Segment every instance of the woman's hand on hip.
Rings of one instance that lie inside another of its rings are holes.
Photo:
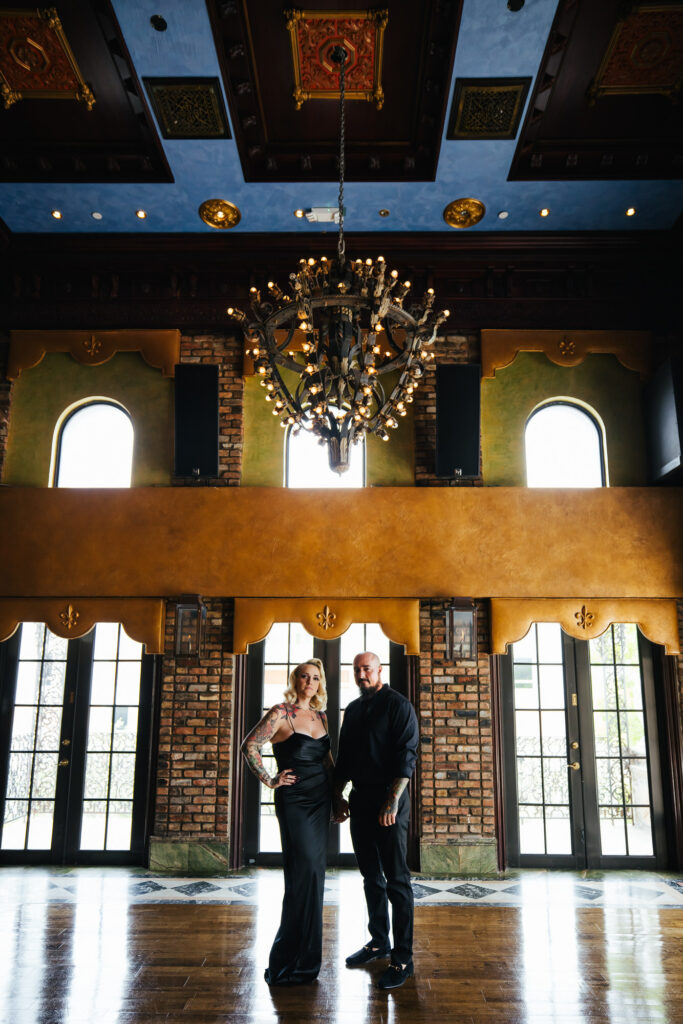
[[[276,789],[282,786],[288,786],[292,785],[298,781],[298,778],[293,771],[289,769],[286,769],[271,778],[271,788]]]

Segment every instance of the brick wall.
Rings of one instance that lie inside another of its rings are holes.
[[[449,479],[437,477],[435,460],[436,450],[436,365],[443,363],[477,363],[480,358],[480,339],[478,334],[450,334],[438,339],[434,346],[435,359],[429,366],[417,389],[415,401],[415,486],[455,487],[460,486],[482,486],[481,477],[469,479]]]
[[[160,714],[155,821],[155,837],[183,839],[216,839],[227,843],[229,802],[233,676],[233,656],[227,653],[232,645],[233,599],[209,599],[207,603],[207,619],[203,655],[198,664],[188,665],[175,661],[174,650],[175,606],[170,601],[167,608]]]
[[[2,482],[8,440],[11,391],[11,384],[6,377],[7,360],[9,353],[9,341],[0,338],[0,482]]]
[[[470,661],[447,662],[446,635],[446,600],[421,601],[420,618],[420,679],[419,712],[421,739],[421,846],[475,844],[482,841],[491,843],[495,835],[489,656],[485,653]],[[487,605],[481,601],[478,605],[478,645],[480,653],[489,651]]]
[[[181,336],[181,362],[219,365],[219,473],[217,478],[202,479],[201,484],[211,486],[239,486],[241,477],[243,438],[243,342],[231,334],[185,334]],[[196,486],[196,482],[174,477],[174,484]]]

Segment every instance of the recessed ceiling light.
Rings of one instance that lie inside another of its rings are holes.
[[[103,219],[103,216],[101,212],[97,211],[92,211],[91,216],[94,220],[99,221]]]
[[[142,209],[138,209],[134,212],[137,218],[142,220],[146,219],[147,215],[146,211]]]
[[[498,214],[498,218],[502,220],[504,220],[508,218],[509,214],[510,213],[506,210],[501,210]]]
[[[629,207],[625,212],[627,217],[633,217],[636,213],[636,209],[633,207]]]
[[[301,219],[305,217],[305,212],[303,209],[299,208],[294,211],[294,215],[297,219]]]
[[[57,209],[53,209],[51,212],[52,217],[57,220],[63,219],[62,218],[62,213],[61,211]]]
[[[539,215],[544,218],[549,216],[550,210],[547,208],[543,208],[539,211]]]
[[[388,217],[390,214],[390,210],[386,208],[383,208],[378,211],[380,217]]]

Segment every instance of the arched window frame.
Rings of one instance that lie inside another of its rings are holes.
[[[294,428],[290,426],[285,430],[284,445],[284,487],[288,488],[291,486],[289,482],[290,470],[290,440],[294,433]],[[360,447],[362,463],[362,483],[359,485],[364,488],[367,486],[367,454],[366,437],[364,433],[355,446]],[[344,478],[340,477],[340,480]]]
[[[58,418],[54,429],[49,479],[49,486],[58,488],[59,471],[61,458],[63,433],[68,423],[74,416],[90,406],[99,405],[106,405],[111,406],[123,413],[129,420],[134,433],[133,419],[128,409],[121,403],[111,398],[104,396],[90,396],[69,405]],[[134,468],[131,464],[131,479]]]
[[[526,433],[530,423],[537,414],[553,406],[568,406],[586,415],[595,428],[599,441],[599,450],[601,481],[601,487],[609,487],[609,480],[606,442],[606,432],[604,423],[595,409],[576,398],[560,396],[556,396],[538,404],[527,417],[524,430],[525,446],[525,472],[528,480],[528,467],[526,459]]]

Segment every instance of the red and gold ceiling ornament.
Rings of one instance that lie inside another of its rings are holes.
[[[383,55],[384,34],[388,21],[388,11],[384,9],[363,11],[319,11],[289,10],[284,13],[290,37],[294,75],[293,97],[297,111],[309,99],[339,99],[339,70],[332,57],[335,47],[343,47],[347,55],[346,74],[347,81],[346,98],[374,102],[378,110],[383,107],[384,95],[381,83]]]
[[[83,78],[55,8],[0,11],[0,90],[6,110],[21,99],[73,99],[83,102],[90,111],[95,103],[95,97]]]
[[[601,96],[657,93],[677,98],[683,79],[683,4],[655,5],[648,3],[635,3],[617,23],[595,79],[589,90],[589,97],[593,102]]]

